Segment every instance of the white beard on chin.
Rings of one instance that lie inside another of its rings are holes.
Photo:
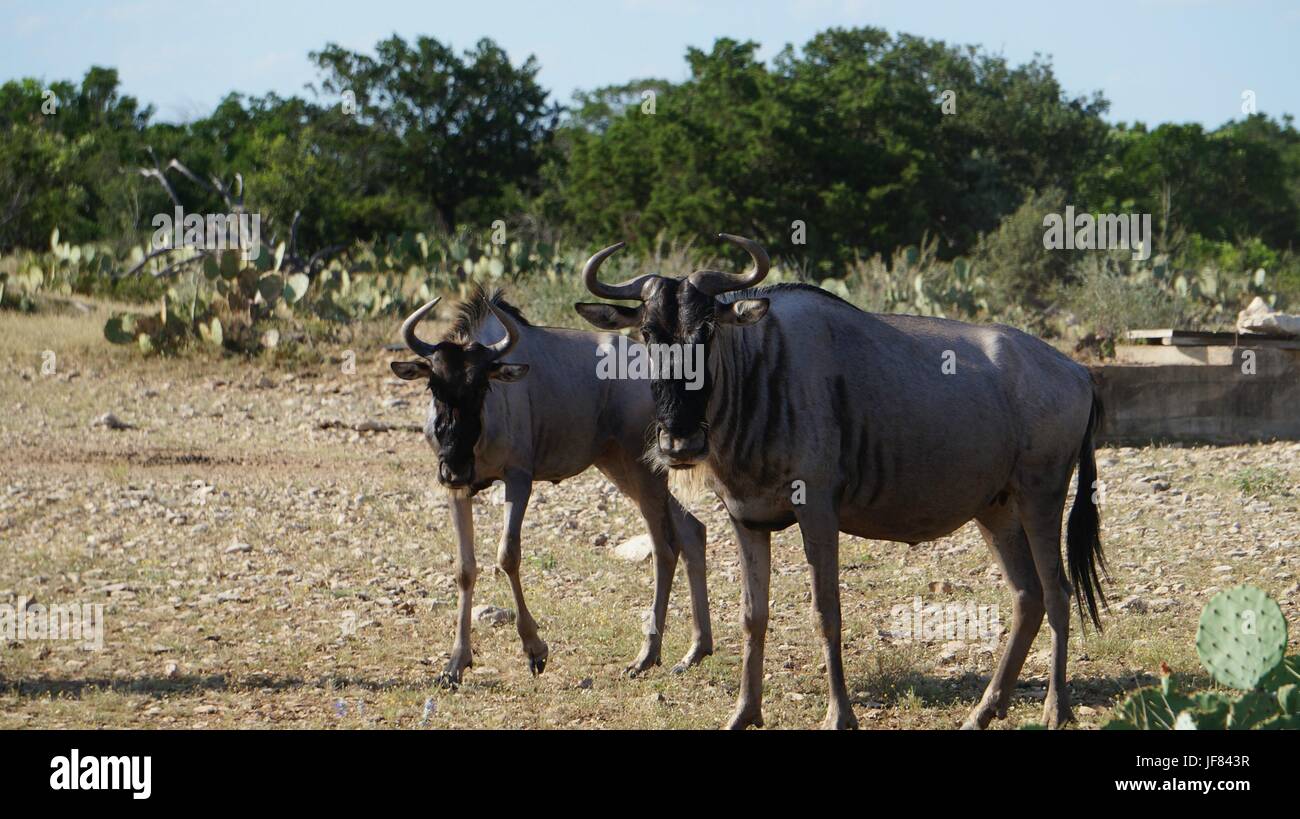
[[[439,483],[438,485],[448,498],[453,499],[467,499],[471,497],[471,487],[467,486],[454,487]]]
[[[703,503],[709,500],[712,494],[710,483],[712,472],[707,462],[702,462],[688,468],[680,469],[667,469],[669,491],[681,502]]]

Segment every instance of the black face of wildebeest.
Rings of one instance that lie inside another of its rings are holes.
[[[702,382],[691,383],[681,368],[661,367],[652,372],[651,391],[655,400],[658,425],[656,444],[660,454],[670,467],[682,467],[698,461],[708,452],[705,419],[709,386],[707,366],[702,374]],[[646,287],[649,292],[639,330],[645,344],[664,349],[669,345],[676,345],[683,356],[692,355],[692,348],[698,347],[704,351],[699,360],[707,361],[708,343],[714,329],[714,299],[683,280],[658,278]]]
[[[607,285],[595,278],[601,262],[624,245],[610,246],[591,257],[583,272],[589,291],[604,298],[641,300],[642,304],[637,308],[601,303],[575,303],[576,311],[595,326],[608,330],[636,327],[643,341],[654,350],[656,346],[675,345],[680,356],[692,355],[695,347],[703,351],[698,360],[705,363],[701,382],[685,378],[683,370],[660,367],[652,373],[651,389],[656,403],[657,426],[654,453],[659,461],[671,468],[688,468],[702,461],[708,454],[707,408],[711,390],[708,346],[718,325],[748,325],[760,320],[768,308],[768,299],[739,299],[727,303],[716,298],[719,294],[748,287],[766,274],[769,263],[765,252],[753,241],[723,234],[719,237],[744,247],[754,259],[755,268],[746,275],[736,276],[703,269],[682,280],[649,274],[618,285]]]
[[[439,448],[438,480],[443,485],[454,488],[470,487],[475,479],[474,450],[483,430],[483,407],[492,381],[513,382],[526,375],[529,365],[504,363],[499,360],[513,345],[518,334],[511,320],[493,306],[488,305],[506,330],[507,337],[496,344],[486,346],[476,342],[462,343],[446,340],[433,345],[422,341],[415,335],[415,326],[439,300],[435,299],[410,316],[402,330],[409,348],[421,355],[420,359],[390,363],[393,373],[405,380],[426,380],[434,400],[434,432]]]

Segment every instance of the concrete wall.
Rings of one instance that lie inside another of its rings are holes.
[[[1246,347],[1229,348],[1232,363],[1218,366],[1201,364],[1154,366],[1116,364],[1093,367],[1107,415],[1100,442],[1137,445],[1153,442],[1244,443],[1275,439],[1300,440],[1300,351],[1262,347],[1254,349],[1253,374],[1243,371],[1251,362]]]

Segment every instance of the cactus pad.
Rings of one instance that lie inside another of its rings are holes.
[[[1257,587],[1242,585],[1218,592],[1203,609],[1197,635],[1197,652],[1203,664],[1217,682],[1241,690],[1254,690],[1264,677],[1282,662],[1287,642],[1287,625],[1278,604]]]

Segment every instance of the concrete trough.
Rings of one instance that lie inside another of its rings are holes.
[[[1117,348],[1117,363],[1092,367],[1105,406],[1106,423],[1099,438],[1101,443],[1136,445],[1155,443],[1236,444],[1275,440],[1300,440],[1300,350],[1266,344],[1251,345],[1244,337],[1240,346],[1195,346],[1172,344],[1123,345]]]

